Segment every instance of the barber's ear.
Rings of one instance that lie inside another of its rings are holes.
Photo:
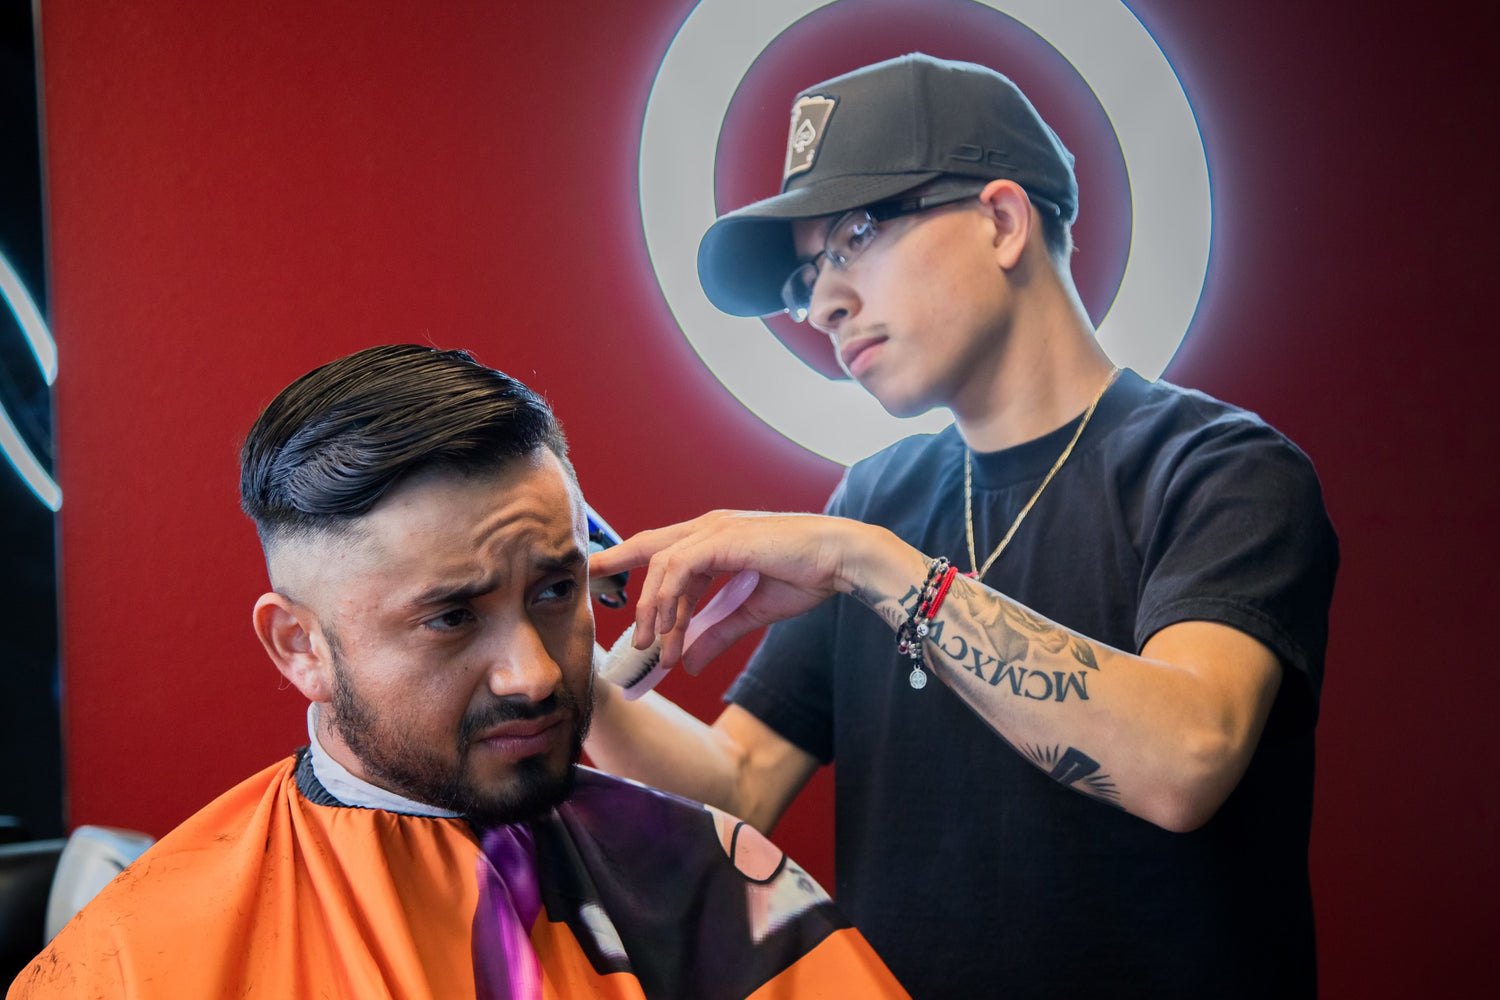
[[[1030,237],[1034,217],[1030,201],[1024,190],[1012,180],[994,180],[981,191],[979,198],[996,227],[995,247],[999,265],[1007,271],[1015,268]]]
[[[309,609],[275,592],[263,594],[255,603],[252,618],[256,633],[271,659],[283,676],[311,701],[331,701],[333,668],[327,644],[316,618]]]

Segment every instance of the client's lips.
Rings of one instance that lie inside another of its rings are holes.
[[[493,727],[476,737],[476,742],[481,743],[504,755],[518,758],[530,756],[551,750],[561,732],[564,719],[561,715],[551,715],[543,718],[513,721]]]

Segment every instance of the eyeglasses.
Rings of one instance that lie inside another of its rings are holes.
[[[881,231],[881,223],[900,217],[961,200],[977,195],[984,187],[980,185],[972,188],[878,203],[846,212],[835,221],[825,236],[823,249],[811,259],[798,265],[782,284],[781,294],[785,309],[795,322],[803,322],[808,318],[814,286],[821,272],[819,261],[825,257],[830,266],[837,270],[844,270],[869,248]]]

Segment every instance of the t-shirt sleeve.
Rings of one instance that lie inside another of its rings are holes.
[[[741,674],[725,694],[724,701],[740,706],[793,744],[826,764],[833,759],[832,671],[837,620],[848,597],[835,596],[796,618],[771,625]],[[825,513],[835,516],[846,516],[845,501],[848,477],[847,473],[825,506]]]
[[[1206,620],[1230,625],[1268,646],[1286,666],[1306,676],[1314,702],[1320,693],[1327,636],[1327,617],[1338,560],[1337,540],[1325,509],[1320,485],[1309,459],[1283,436],[1250,415],[1225,416],[1193,439],[1168,445],[1152,472],[1162,480],[1147,494],[1159,498],[1160,508],[1146,522],[1149,527],[1143,542],[1143,581],[1135,634],[1138,649],[1165,626],[1188,620]]]
[[[833,758],[831,683],[833,617],[839,598],[831,598],[800,617],[769,626],[766,636],[725,696],[725,700],[744,708],[784,738],[825,763]]]

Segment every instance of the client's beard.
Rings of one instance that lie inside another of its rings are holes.
[[[413,740],[406,728],[363,698],[349,677],[337,652],[333,656],[332,722],[341,739],[369,773],[409,798],[460,814],[482,826],[517,823],[542,815],[569,797],[592,713],[592,689],[580,700],[567,686],[560,686],[552,697],[536,703],[499,700],[465,714],[460,724],[454,758],[447,758],[435,749]],[[511,780],[502,787],[480,787],[468,773],[467,760],[475,735],[502,723],[545,716],[560,710],[570,726],[570,750],[562,766],[537,755],[517,761]]]

